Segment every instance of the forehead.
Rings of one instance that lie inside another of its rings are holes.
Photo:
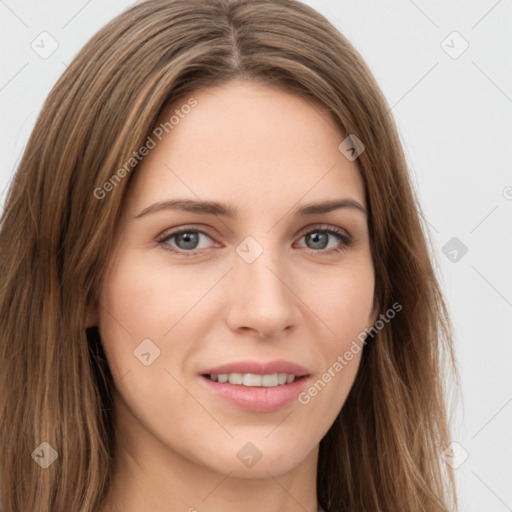
[[[350,161],[339,151],[338,146],[345,137],[328,113],[321,106],[309,99],[275,88],[253,83],[234,81],[222,86],[198,91],[173,103],[160,115],[155,127],[159,136],[151,135],[156,144],[135,170],[130,191],[133,207],[144,207],[147,202],[185,195],[195,199],[212,199],[239,205],[239,211],[249,206],[282,209],[285,204],[295,204],[303,198],[307,201],[315,199],[350,197],[357,200],[364,206],[364,187],[355,161]]]

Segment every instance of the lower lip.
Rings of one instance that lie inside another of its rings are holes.
[[[210,391],[224,399],[229,403],[241,409],[252,412],[273,412],[285,407],[295,400],[304,387],[308,376],[298,378],[292,383],[271,387],[252,387],[241,385],[234,385],[227,383],[221,383],[213,381],[202,375],[201,379]]]

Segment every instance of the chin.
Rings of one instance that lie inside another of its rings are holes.
[[[215,469],[224,474],[230,473],[230,476],[240,478],[252,478],[256,479],[282,475],[290,471],[300,464],[311,452],[304,450],[305,445],[298,439],[292,443],[289,437],[286,444],[277,436],[271,443],[262,436],[261,441],[255,440],[250,442],[250,436],[243,441],[235,441],[236,447],[232,449],[222,450],[217,460],[221,467]],[[298,446],[303,447],[299,451]],[[267,430],[265,436],[269,434]]]

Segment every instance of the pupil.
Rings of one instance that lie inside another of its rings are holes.
[[[198,234],[196,233],[192,233],[186,232],[188,233],[184,233],[177,235],[177,242],[176,240],[177,244],[179,240],[184,240],[185,244],[184,245],[186,246],[179,248],[186,249],[194,249],[198,241]]]
[[[311,240],[312,238],[313,242],[313,243],[317,244],[320,238],[320,247],[317,246],[313,247],[319,249],[317,248],[324,249],[327,243],[327,234],[325,233],[314,233],[309,235],[309,239]]]

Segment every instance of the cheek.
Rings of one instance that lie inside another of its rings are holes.
[[[362,258],[359,261],[337,267],[327,267],[323,271],[316,274],[315,279],[310,281],[315,287],[305,286],[302,297],[308,298],[305,301],[317,317],[317,323],[321,324],[322,334],[321,340],[327,350],[338,352],[351,344],[352,340],[367,328],[371,326],[374,295],[374,275],[373,266],[368,258]]]
[[[150,385],[157,371],[163,372],[164,380],[170,381],[164,369],[172,371],[187,365],[191,354],[199,348],[203,332],[209,324],[198,320],[211,303],[213,295],[207,296],[208,292],[218,280],[218,273],[202,269],[184,271],[182,267],[158,264],[134,250],[126,250],[110,268],[100,297],[99,328],[106,356],[115,382],[131,372],[130,379],[139,378],[142,387]],[[154,363],[144,367],[144,358]]]
[[[104,325],[108,326],[114,322],[125,328],[134,342],[141,337],[152,337],[163,339],[168,331],[185,315],[198,300],[200,292],[205,293],[210,285],[208,280],[201,285],[201,279],[197,275],[197,279],[191,280],[190,275],[176,267],[164,267],[151,264],[135,251],[127,252],[125,256],[116,263],[112,268],[106,279],[101,302],[104,307],[103,315]]]
[[[170,326],[172,315],[167,318],[163,314],[164,308],[162,298],[165,287],[157,283],[154,275],[131,254],[127,252],[122,258],[118,258],[107,274],[100,298],[99,319],[99,331],[114,379],[120,378],[134,367],[140,366],[140,361],[136,361],[134,352],[142,342],[151,347],[146,340],[150,340],[157,348],[153,347],[152,352],[154,358],[160,348],[162,335]]]
[[[356,377],[364,348],[365,329],[371,327],[374,292],[374,277],[373,266],[369,259],[361,258],[356,264],[337,266],[334,272],[332,268],[326,268],[329,272],[317,274],[314,288],[309,288],[310,293],[302,296],[307,297],[307,304],[319,319],[315,325],[320,329],[322,334],[316,336],[321,363],[317,368],[316,378],[298,401],[312,413],[324,415],[327,425],[334,421],[348,395]]]
[[[198,301],[197,291],[179,270],[158,268],[147,264],[134,252],[127,251],[111,268],[106,278],[100,299],[99,329],[105,352],[116,387],[131,412],[148,428],[159,418],[162,425],[170,425],[173,419],[172,411],[179,410],[184,414],[199,416],[205,413],[183,391],[178,382],[182,380],[176,370],[187,357],[187,351],[191,350],[190,344],[178,342],[184,337],[183,327],[187,322],[186,312]],[[169,409],[163,410],[163,405],[173,403]],[[174,337],[177,343],[170,343]]]

